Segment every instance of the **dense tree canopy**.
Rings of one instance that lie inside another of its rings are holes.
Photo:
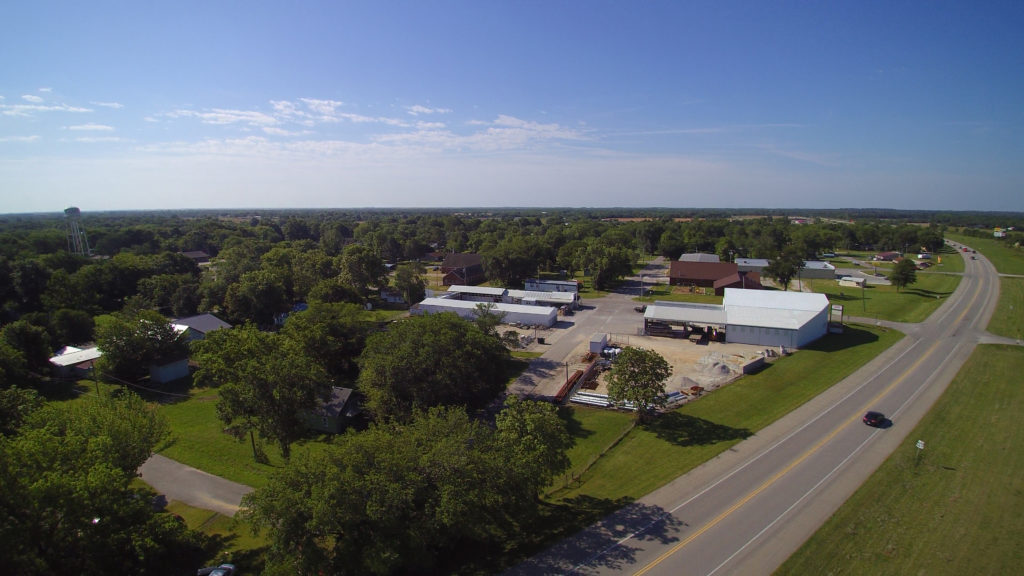
[[[497,339],[486,335],[476,326],[450,313],[413,317],[393,324],[388,330],[371,335],[360,359],[361,369],[357,387],[367,396],[367,406],[377,418],[407,418],[415,411],[441,405],[462,405],[472,408],[479,408],[492,401],[504,386],[504,372],[509,353]]]
[[[321,456],[299,456],[266,485],[246,497],[247,515],[257,527],[271,529],[270,566],[296,574],[363,574],[448,573],[466,550],[487,547],[502,547],[503,536],[517,530],[517,522],[535,511],[537,490],[567,466],[568,436],[552,405],[521,401],[512,404],[500,414],[497,430],[470,419],[462,409],[438,407],[415,414],[408,424],[380,423],[363,432],[345,434]]]
[[[358,373],[357,359],[363,350],[367,336],[375,327],[366,311],[360,306],[349,303],[329,303],[313,302],[306,311],[290,314],[280,334],[296,342],[305,353],[322,367],[330,377],[336,380],[354,380]]]
[[[183,335],[176,332],[168,320],[158,313],[148,310],[124,311],[112,316],[111,320],[97,328],[97,345],[103,354],[98,366],[103,373],[122,379],[135,381],[148,373],[151,364],[181,359],[187,357],[188,351]]]
[[[252,435],[255,430],[261,437],[275,440],[285,458],[290,457],[290,446],[305,433],[305,425],[302,415],[316,407],[318,401],[326,397],[330,387],[329,378],[321,366],[309,356],[301,343],[282,335],[259,331],[253,324],[212,332],[204,339],[194,344],[194,358],[200,367],[193,377],[198,384],[219,387],[218,415],[225,424],[240,434],[248,433],[253,441],[254,458],[258,455]]]
[[[138,397],[128,394],[118,399],[92,398],[82,403],[49,405],[30,414],[16,434],[0,438],[0,573],[24,575],[140,574],[169,575],[192,572],[207,552],[203,550],[204,538],[167,513],[153,512],[151,491],[132,485],[138,468],[167,433],[166,424]]]

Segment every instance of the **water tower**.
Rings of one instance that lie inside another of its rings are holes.
[[[84,228],[80,225],[81,213],[78,207],[69,207],[64,211],[66,216],[66,227],[68,242],[68,249],[70,253],[85,256],[89,256],[91,252]]]

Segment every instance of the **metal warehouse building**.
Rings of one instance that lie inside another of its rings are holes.
[[[556,308],[544,306],[534,306],[517,304],[493,303],[493,312],[505,314],[503,322],[507,324],[516,323],[549,327],[555,324],[557,320],[557,312]],[[450,298],[435,298],[426,298],[410,311],[414,314],[428,314],[444,312],[454,312],[464,319],[473,320],[478,301],[469,301]]]
[[[825,295],[812,293],[737,289],[726,288],[722,306],[715,305],[673,302],[659,302],[647,307],[644,317],[646,325],[653,322],[678,326],[709,327],[718,330],[724,329],[726,342],[798,348],[813,342],[827,333],[829,303]]]

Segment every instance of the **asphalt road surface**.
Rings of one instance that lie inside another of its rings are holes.
[[[983,332],[998,300],[998,277],[990,263],[979,255],[977,260],[965,259],[965,272],[960,286],[925,323],[899,326],[906,338],[820,396],[711,461],[512,570],[509,574],[620,574],[687,575],[770,574],[814,532],[900,444],[938,398],[980,341],[1012,342]],[[890,420],[881,428],[866,427],[860,419],[868,409],[883,412]]]

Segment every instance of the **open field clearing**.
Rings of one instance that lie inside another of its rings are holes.
[[[960,276],[935,273],[917,272],[917,282],[897,292],[896,286],[870,285],[863,289],[839,286],[836,280],[804,280],[803,283],[815,292],[826,294],[831,303],[844,305],[846,315],[873,318],[898,322],[920,322],[924,320],[942,304],[944,300],[954,292],[960,281]]]

